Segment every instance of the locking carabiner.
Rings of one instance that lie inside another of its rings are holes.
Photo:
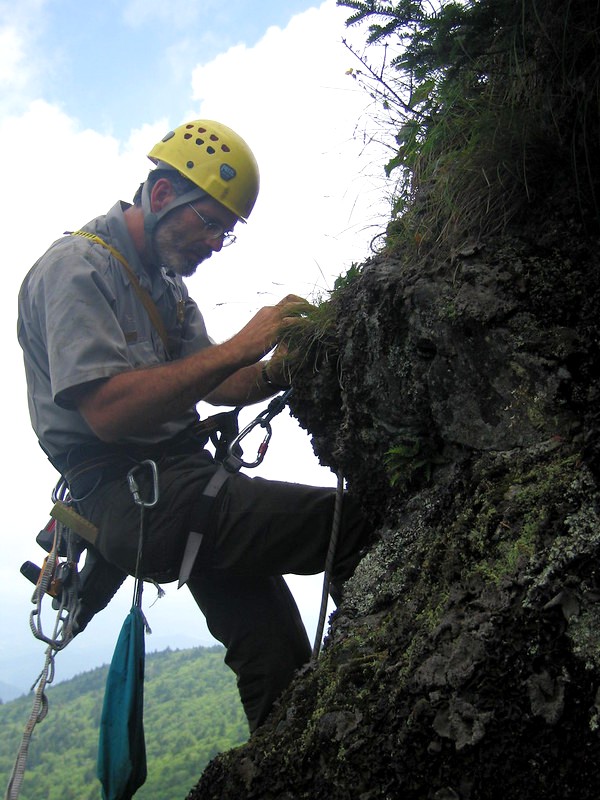
[[[231,472],[236,472],[242,467],[253,468],[261,464],[266,454],[272,434],[271,420],[283,410],[292,391],[291,387],[282,394],[274,398],[265,409],[236,436],[229,445],[226,457],[223,462],[226,469]],[[257,455],[254,461],[245,461],[242,457],[243,452],[240,443],[256,426],[264,427],[266,433],[257,451]]]
[[[239,433],[237,437],[230,443],[227,455],[223,463],[227,470],[231,472],[237,472],[241,467],[252,468],[258,466],[264,459],[272,433],[270,422],[263,423],[262,419],[257,417]],[[254,461],[245,461],[242,457],[242,451],[239,443],[258,425],[266,429],[266,434],[257,450],[257,455]]]

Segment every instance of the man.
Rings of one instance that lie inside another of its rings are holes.
[[[229,128],[214,121],[195,120],[170,132],[148,154],[155,166],[130,205],[119,202],[107,213],[54,243],[27,275],[20,292],[18,334],[23,349],[32,424],[44,451],[68,482],[79,511],[99,528],[94,559],[104,566],[105,579],[118,585],[124,573],[135,574],[139,540],[139,509],[133,501],[126,473],[150,458],[158,464],[159,501],[147,511],[140,574],[161,583],[178,578],[191,531],[201,545],[189,568],[187,583],[214,636],[226,646],[226,661],[237,674],[239,690],[251,731],[261,724],[295,670],[308,660],[311,650],[296,606],[281,575],[287,573],[311,574],[323,571],[334,504],[333,491],[230,474],[208,511],[203,491],[218,468],[197,432],[196,404],[201,400],[220,405],[246,405],[269,397],[286,385],[286,349],[280,342],[288,326],[310,308],[304,299],[291,295],[257,313],[235,336],[219,345],[208,337],[200,311],[188,294],[182,277],[193,274],[197,265],[234,240],[233,228],[248,219],[258,194],[259,170],[247,143]],[[333,579],[341,582],[352,573],[365,537],[365,524],[349,500],[346,504]],[[141,466],[137,475],[143,496],[151,493],[152,476]]]

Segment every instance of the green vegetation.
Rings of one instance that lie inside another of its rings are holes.
[[[586,0],[579,2],[512,0],[338,0],[338,5],[352,10],[347,25],[369,24],[368,43],[381,46],[360,57],[360,67],[348,71],[376,100],[395,141],[394,153],[387,166],[387,173],[399,176],[394,218],[388,229],[388,248],[458,246],[468,237],[475,239],[501,231],[548,193],[560,195],[564,183],[578,186],[579,216],[594,231],[600,220],[597,143],[600,121],[597,93],[599,29],[597,3]],[[381,65],[372,64],[379,51],[383,53]],[[398,55],[391,59],[387,48]]]
[[[233,673],[223,664],[223,648],[216,647],[154,653],[146,657],[145,704],[144,718],[148,767],[147,783],[136,793],[136,800],[164,800],[186,796],[207,763],[218,753],[239,745],[248,739],[247,723],[239,700]],[[101,800],[101,788],[95,774],[99,722],[108,667],[102,667],[50,688],[47,693],[49,704],[48,716],[35,728],[20,800]],[[0,706],[0,771],[7,785],[31,708],[32,695]]]
[[[354,283],[361,274],[363,265],[360,265],[355,262],[353,262],[346,272],[337,277],[334,282],[334,292],[344,288]]]
[[[527,218],[533,232],[547,216],[547,201],[554,199],[556,216],[570,218],[584,233],[596,236],[600,228],[600,105],[598,101],[600,32],[600,5],[594,0],[532,2],[523,0],[338,0],[339,6],[349,9],[348,26],[364,25],[368,29],[365,53],[354,52],[358,64],[347,72],[373,99],[369,135],[390,145],[391,154],[385,172],[398,181],[393,188],[393,208],[384,243],[384,256],[400,256],[407,265],[428,254],[452,259],[483,246],[486,240],[506,233]],[[321,357],[336,358],[335,316],[326,301],[307,321],[294,345],[318,364]],[[330,302],[346,291],[356,292],[355,280],[364,274],[360,266],[352,265],[347,275],[338,277]],[[455,320],[459,310],[449,301],[446,318]],[[320,346],[315,357],[312,344]]]
[[[440,463],[440,459],[436,452],[435,443],[429,438],[423,437],[419,438],[406,436],[385,452],[385,463],[390,479],[390,485],[405,489],[411,486],[418,480],[422,479],[426,482],[430,481],[432,470],[435,464]]]

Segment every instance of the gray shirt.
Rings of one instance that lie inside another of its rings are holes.
[[[166,362],[169,358],[161,339],[133,288],[122,264],[102,245],[76,235],[68,235],[55,242],[33,267],[24,280],[19,295],[18,338],[23,349],[31,420],[41,445],[52,458],[75,445],[98,443],[97,438],[74,406],[73,391],[76,387],[134,369]],[[212,344],[200,312],[180,277],[161,270],[151,274],[143,268],[128,232],[123,214],[127,204],[117,203],[108,213],[89,222],[82,230],[96,234],[122,254],[156,304],[168,332],[172,355],[183,357]],[[197,411],[193,407],[179,417],[156,427],[151,434],[125,439],[136,444],[156,443],[169,439],[198,419]]]

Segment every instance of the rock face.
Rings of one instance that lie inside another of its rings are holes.
[[[383,800],[584,799],[598,798],[600,771],[600,524],[598,409],[600,268],[597,247],[566,219],[548,219],[530,232],[466,245],[453,253],[404,258],[380,256],[365,264],[359,278],[335,294],[335,346],[316,363],[308,360],[296,383],[294,412],[311,433],[319,459],[344,471],[350,491],[360,497],[374,524],[373,545],[346,586],[318,664],[307,667],[283,697],[268,723],[244,746],[212,761],[188,800]]]

